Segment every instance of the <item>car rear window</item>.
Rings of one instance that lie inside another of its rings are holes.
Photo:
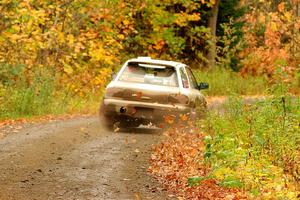
[[[178,85],[178,81],[176,71],[174,67],[163,65],[149,63],[145,63],[129,62],[118,80],[122,81],[140,83],[166,86],[177,87]]]

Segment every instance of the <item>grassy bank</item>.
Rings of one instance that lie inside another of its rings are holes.
[[[192,131],[190,127],[180,126],[175,126],[166,133],[167,139],[155,147],[151,157],[151,164],[149,171],[163,183],[166,189],[180,197],[188,199],[200,198],[211,199],[245,199],[298,199],[300,194],[300,167],[300,129],[299,125],[300,115],[300,98],[280,93],[281,89],[279,86],[278,91],[273,91],[274,95],[267,99],[250,104],[245,104],[239,94],[228,98],[221,112],[215,110],[209,112],[205,120],[199,121],[198,128]]]
[[[299,121],[300,99],[287,96],[278,96],[268,100],[263,100],[251,105],[243,104],[241,98],[235,97],[230,98],[226,104],[224,113],[211,112],[206,120],[204,141],[206,146],[204,154],[205,162],[209,163],[212,168],[211,175],[217,179],[222,184],[227,187],[236,187],[246,189],[249,193],[250,197],[266,199],[296,199],[300,193],[300,189],[298,184],[300,179],[300,136]]]
[[[205,94],[212,96],[220,96],[233,94],[248,95],[258,95],[265,94],[267,87],[268,89],[268,84],[266,80],[262,77],[255,77],[251,76],[243,77],[236,72],[233,72],[229,70],[221,69],[212,71],[208,71],[194,70],[194,73],[198,82],[205,82],[209,83],[210,87],[207,91],[204,91]]]
[[[103,92],[103,88],[89,93],[76,93],[66,86],[62,85],[58,80],[60,78],[48,72],[36,73],[30,78],[30,82],[26,77],[19,76],[15,79],[8,79],[0,84],[0,120],[8,119],[29,118],[34,116],[53,115],[57,115],[73,113],[93,113],[97,112],[99,104]]]

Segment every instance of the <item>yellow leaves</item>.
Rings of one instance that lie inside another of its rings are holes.
[[[59,31],[58,30],[57,35],[58,42],[63,43],[65,42],[65,34],[63,32]]]
[[[104,60],[106,51],[100,46],[96,47],[95,47],[91,49],[90,48],[89,55],[91,56],[91,60],[94,61],[99,61]]]
[[[91,40],[96,39],[98,36],[99,35],[95,32],[91,30],[89,30],[85,33],[82,33],[82,36],[86,38],[84,39]]]
[[[189,23],[187,22],[194,21],[199,21],[200,19],[200,14],[198,13],[194,13],[190,14],[181,12],[176,14],[175,13],[176,18],[174,22],[176,25],[177,23],[177,25],[182,27],[187,25]]]
[[[96,85],[103,86],[105,84],[105,80],[102,76],[98,76],[94,78],[92,82],[95,86]]]
[[[274,33],[275,32],[278,30],[277,25],[275,22],[272,22],[270,23],[271,29]]]
[[[209,7],[213,7],[216,3],[216,0],[201,0],[201,4],[205,4]]]
[[[112,55],[111,55],[109,50],[108,49],[104,49],[103,43],[99,42],[91,42],[88,51],[90,57],[92,62],[102,62],[102,64],[108,65],[112,65],[114,62],[115,57]]]
[[[20,25],[16,24],[15,24],[11,26],[11,30],[12,28],[16,34],[17,33],[21,30]]]
[[[210,3],[214,5],[215,3],[216,5],[216,0],[210,0]]]
[[[131,17],[125,16],[121,16],[122,26],[126,26],[125,32],[119,35],[119,39],[116,39],[116,33],[120,33],[119,30],[114,29],[115,11],[110,8],[106,8],[103,2],[87,2],[85,6],[80,5],[73,1],[68,6],[68,10],[63,6],[64,2],[60,1],[40,1],[36,2],[30,1],[21,1],[9,9],[4,9],[1,14],[5,17],[5,26],[0,27],[3,29],[0,34],[0,61],[10,63],[19,63],[25,65],[33,71],[43,66],[51,66],[59,75],[62,85],[78,95],[84,95],[96,88],[100,91],[106,83],[106,78],[110,78],[110,67],[118,61],[117,57],[120,50],[124,46],[118,41],[124,40],[131,30]],[[2,0],[0,7],[7,2],[11,4],[12,0]],[[128,18],[124,22],[123,18]],[[103,70],[105,66],[108,70]],[[78,15],[80,13],[85,15]]]
[[[80,42],[76,42],[76,44],[74,44],[74,51],[77,55],[78,54],[81,52],[81,49],[84,49],[84,45]]]
[[[111,73],[111,69],[109,68],[101,68],[96,76],[92,78],[91,83],[93,85],[97,88],[104,88],[106,83],[107,83],[107,81],[110,77]]]
[[[200,14],[198,13],[194,13],[190,15],[189,14],[188,19],[190,21],[199,21],[200,19]]]
[[[19,38],[20,37],[16,34],[13,34],[9,32],[3,32],[2,34],[2,38],[4,36],[6,38],[11,42],[16,43],[16,42]]]
[[[11,0],[1,0],[2,5],[3,4],[6,4],[11,3]]]
[[[290,12],[285,12],[284,15],[286,21],[288,22],[292,22],[292,13]]]
[[[64,62],[63,61],[64,66],[63,64],[63,69],[66,74],[71,75],[73,73],[73,69],[72,66],[71,66],[68,64]]]
[[[291,199],[297,199],[297,190],[294,186],[294,183],[289,182],[289,181],[284,179],[284,173],[282,168],[272,165],[265,159],[261,158],[257,161],[249,160],[246,164],[242,163],[236,168],[239,169],[231,173],[237,175],[240,179],[244,181],[245,185],[245,189],[250,191],[254,189],[259,188],[260,194],[263,199],[271,199],[275,198],[276,199],[280,197],[286,199],[284,198]]]
[[[207,2],[207,5],[210,7],[214,6],[216,4],[216,0],[209,0],[209,2]],[[202,1],[203,3],[203,0]]]
[[[72,34],[68,34],[66,38],[68,42],[69,46],[73,46],[75,39],[73,35]]]
[[[223,180],[227,177],[226,176],[230,175],[228,176],[232,176],[236,173],[231,169],[226,167],[224,168],[220,168],[216,169],[213,173],[216,177],[218,180]]]
[[[130,21],[126,19],[125,19],[121,22],[126,26],[128,26],[130,23]]]
[[[210,7],[213,6],[216,2],[216,0],[200,0],[201,4],[208,4],[206,5]]]
[[[126,37],[122,34],[118,34],[118,36],[117,37],[122,40]]]

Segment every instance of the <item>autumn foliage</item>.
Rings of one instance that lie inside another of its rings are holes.
[[[151,157],[151,165],[148,170],[152,174],[162,183],[169,193],[174,193],[180,199],[247,199],[243,191],[237,188],[233,189],[222,187],[217,179],[209,176],[211,169],[210,165],[204,162],[205,145],[204,140],[204,135],[195,129],[188,131],[183,126],[181,127],[174,126],[165,132],[166,140],[154,148]],[[205,177],[202,179],[198,177]]]
[[[20,76],[24,76],[29,85],[32,81],[32,77],[37,75],[35,70],[45,68],[53,74],[61,86],[73,92],[84,94],[86,92],[104,87],[105,81],[109,76],[111,70],[106,67],[117,61],[116,55],[121,47],[115,37],[111,34],[113,30],[113,24],[107,24],[105,20],[111,20],[112,16],[112,11],[106,3],[101,1],[62,1],[58,0],[52,1],[17,1],[5,0],[0,2],[0,7],[2,19],[0,25],[0,61],[1,65],[11,65],[0,74],[11,74],[9,68],[21,68],[9,78],[20,79]]]
[[[297,8],[299,1],[283,1],[274,7],[271,1],[263,1],[248,4],[249,12],[244,16],[245,24],[243,29],[244,35],[244,39],[246,42],[246,47],[240,52],[239,57],[242,58],[242,62],[243,66],[241,72],[244,76],[245,74],[260,75],[265,75],[271,81],[279,78],[285,82],[292,82],[299,71],[300,55],[300,19]]]
[[[182,125],[174,125],[165,132],[166,137],[160,144],[155,146],[151,155],[149,172],[161,182],[170,194],[174,194],[181,199],[293,199],[298,199],[300,195],[299,174],[299,143],[300,133],[296,115],[299,109],[299,98],[294,98],[288,96],[274,96],[269,99],[255,100],[258,102],[251,104],[243,103],[241,99],[234,97],[227,99],[221,108],[210,111],[204,120],[199,121],[198,128]]]
[[[90,94],[100,94],[110,77],[111,72],[117,70],[121,63],[129,57],[135,57],[141,55],[146,55],[156,58],[184,61],[196,68],[208,68],[207,54],[212,43],[216,39],[219,46],[217,58],[219,66],[232,66],[232,60],[237,60],[242,75],[263,75],[272,82],[279,73],[284,81],[296,82],[299,71],[299,14],[297,10],[298,1],[283,1],[278,4],[267,1],[236,1],[237,5],[233,6],[231,2],[221,2],[220,7],[226,14],[219,18],[217,28],[218,38],[212,38],[207,22],[211,13],[211,8],[218,2],[214,0],[190,1],[177,0],[173,1],[164,0],[130,1],[121,0],[103,1],[52,0],[42,1],[29,0],[25,1],[2,0],[0,4],[1,19],[0,26],[0,94],[5,97],[8,88],[20,83],[25,84],[29,87],[33,86],[34,78],[38,76],[47,76],[53,78],[55,83],[54,91],[66,90],[68,94],[84,97]],[[234,13],[241,8],[246,8],[246,13],[232,18]],[[234,25],[241,22],[243,25],[239,31]]]

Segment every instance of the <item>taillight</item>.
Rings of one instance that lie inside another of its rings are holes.
[[[188,104],[189,102],[189,98],[187,96],[180,94],[170,94],[168,97],[168,101],[169,103],[180,104]]]

